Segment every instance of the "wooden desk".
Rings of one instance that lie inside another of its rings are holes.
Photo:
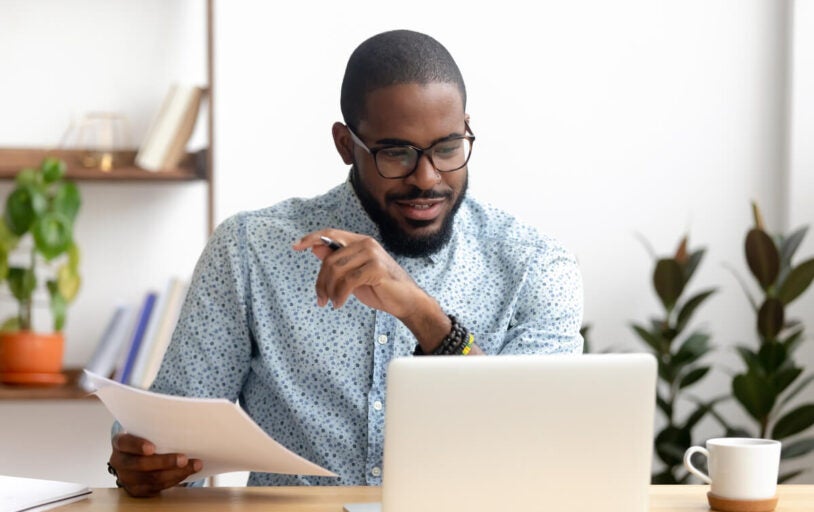
[[[287,512],[341,512],[344,503],[379,501],[381,493],[378,487],[247,487],[243,488],[177,488],[166,491],[159,497],[143,499],[130,498],[124,492],[117,489],[95,489],[89,498],[66,506],[58,510],[68,512],[106,512],[115,510],[119,512],[158,511],[199,511],[203,512],[242,511]],[[706,499],[707,486],[695,485],[691,486],[651,486],[651,512],[701,512],[709,510]],[[814,512],[814,485],[784,485],[779,488],[779,503],[775,512]]]

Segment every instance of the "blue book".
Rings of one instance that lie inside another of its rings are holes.
[[[121,372],[116,380],[125,384],[129,384],[134,365],[135,365],[145,332],[158,295],[156,292],[148,292],[143,302],[143,304],[135,323],[128,353]]]

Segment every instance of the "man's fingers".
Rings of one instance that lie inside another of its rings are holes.
[[[130,472],[128,471],[120,472],[120,479],[124,485],[125,490],[131,495],[137,497],[146,497],[158,495],[162,490],[175,486],[179,484],[191,475],[201,470],[203,465],[199,459],[194,459],[189,461],[185,467],[166,470],[147,472]]]
[[[188,458],[182,454],[159,454],[148,456],[135,455],[122,452],[111,457],[111,463],[117,470],[120,474],[124,471],[137,471],[148,472],[164,470],[169,470],[188,467],[189,462]]]
[[[112,440],[113,448],[121,452],[138,455],[151,455],[155,453],[155,445],[148,440],[126,433],[119,433],[114,436]]]

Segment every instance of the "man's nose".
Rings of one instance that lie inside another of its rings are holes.
[[[429,190],[436,186],[441,180],[441,175],[435,168],[428,154],[424,152],[418,160],[416,170],[407,178],[409,183],[423,190]]]

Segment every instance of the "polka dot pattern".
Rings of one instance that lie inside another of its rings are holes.
[[[314,286],[320,263],[311,253],[293,251],[292,244],[306,233],[329,227],[367,234],[380,240],[377,228],[367,216],[347,182],[313,199],[291,199],[262,210],[237,214],[218,226],[199,260],[173,338],[152,389],[166,394],[236,399],[259,426],[288,449],[338,474],[338,478],[252,473],[249,485],[380,485],[381,477],[387,364],[395,357],[410,357],[417,342],[410,331],[391,315],[366,307],[352,296],[341,309],[317,308]],[[575,258],[556,242],[498,210],[467,197],[458,212],[452,241],[434,256],[418,258],[396,257],[397,262],[449,313],[453,314],[475,334],[476,343],[488,354],[581,353],[582,281]]]

